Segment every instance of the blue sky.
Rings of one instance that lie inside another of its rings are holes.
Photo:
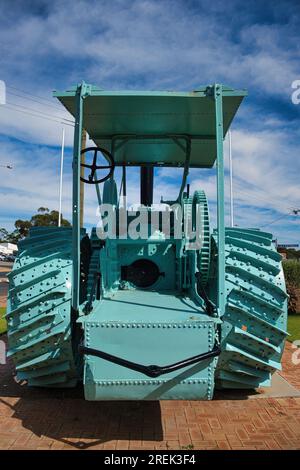
[[[164,0],[58,1],[1,1],[2,12],[0,23],[0,79],[5,81],[7,86],[7,106],[0,107],[0,164],[10,163],[15,167],[11,171],[0,167],[0,226],[11,229],[16,218],[29,217],[41,204],[55,210],[58,205],[58,178],[62,124],[26,113],[41,112],[58,121],[63,117],[70,118],[60,105],[51,98],[53,89],[63,90],[83,79],[107,89],[193,90],[202,85],[219,82],[238,88],[247,88],[249,93],[241,107],[232,128],[234,171],[235,224],[245,227],[261,227],[274,233],[281,243],[300,243],[300,215],[289,215],[292,209],[300,208],[300,188],[299,183],[300,105],[291,103],[292,82],[300,78],[299,4],[295,2],[266,1],[262,2],[233,0],[229,2],[219,1]],[[192,189],[204,188],[209,198],[213,222],[215,218],[215,175],[213,171],[194,170],[190,179]],[[70,219],[71,207],[71,179],[72,127],[66,126],[66,153],[63,204],[64,215]],[[178,172],[175,176],[159,171],[156,180],[156,199],[162,194],[169,197],[178,192]],[[95,213],[96,201],[93,187],[86,190],[86,218],[88,226],[98,223]],[[132,177],[132,202],[136,197],[136,173]],[[224,141],[226,173],[228,166],[228,142]],[[228,176],[226,182],[227,205],[226,216],[229,224]]]

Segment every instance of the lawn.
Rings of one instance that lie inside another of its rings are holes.
[[[7,331],[7,326],[6,321],[4,317],[6,310],[6,308],[4,307],[0,307],[0,334],[2,334]]]
[[[292,335],[287,337],[288,341],[292,342],[296,340],[300,340],[300,313],[293,315],[292,314],[288,315],[288,332]]]

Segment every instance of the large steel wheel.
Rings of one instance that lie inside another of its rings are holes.
[[[225,276],[226,296],[226,305],[222,328],[222,352],[219,358],[216,373],[216,386],[222,388],[253,388],[270,385],[271,374],[276,370],[281,369],[280,363],[286,335],[287,313],[287,297],[280,254],[276,250],[271,234],[252,229],[227,228],[225,242],[226,272]],[[212,235],[212,247],[211,268],[209,282],[209,292],[212,299],[216,301],[217,279],[217,232]]]
[[[77,379],[77,374],[73,351],[72,339],[71,310],[71,279],[72,273],[71,244],[72,228],[38,227],[31,230],[29,237],[19,243],[19,253],[9,277],[9,289],[7,311],[9,352],[7,356],[11,356],[15,364],[18,378],[28,380],[28,385],[48,387],[71,387],[76,385]]]

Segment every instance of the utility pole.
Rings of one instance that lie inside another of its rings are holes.
[[[83,227],[84,213],[84,182],[80,180],[80,225],[81,229]],[[83,128],[82,130],[81,147],[81,151],[85,149],[86,148],[86,144],[87,134],[86,132]],[[84,174],[85,168],[81,166],[80,171],[80,177],[84,178]],[[81,154],[81,163],[85,163],[85,154]]]
[[[62,138],[61,151],[60,170],[60,175],[59,194],[59,210],[58,227],[61,227],[61,222],[62,202],[62,195],[63,175],[63,168],[64,152],[65,132],[65,128],[63,128],[62,131]]]
[[[230,129],[228,133],[229,139],[229,162],[230,182],[230,226],[233,227],[234,227],[234,223],[233,206],[233,179],[232,160],[232,144],[231,135],[231,131]]]

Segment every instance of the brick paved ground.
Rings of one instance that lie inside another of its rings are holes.
[[[271,398],[247,399],[247,393],[217,392],[214,402],[171,401],[153,402],[88,402],[83,399],[81,387],[67,391],[30,389],[24,384],[17,384],[13,376],[13,365],[9,362],[5,365],[0,365],[0,449],[175,449],[300,449],[300,398],[287,398],[277,399]],[[292,365],[291,356],[296,350],[287,342],[283,359],[283,370],[281,374],[289,383],[300,390],[300,366]],[[7,282],[0,283],[0,306],[4,306],[6,301]],[[5,279],[7,268],[0,267],[0,278]]]
[[[13,366],[9,363],[0,367],[0,449],[7,449],[188,449],[300,449],[300,398],[286,398],[278,399],[270,398],[248,399],[246,394],[237,395],[238,399],[227,399],[230,395],[218,392],[213,402],[172,401],[154,402],[88,402],[83,400],[81,387],[67,391],[28,389],[25,384],[17,384],[13,378]],[[299,366],[290,365],[291,355],[294,351],[288,342],[284,357],[283,377],[292,382],[294,386],[300,389]]]
[[[279,374],[286,379],[291,385],[300,390],[300,348],[297,348],[287,341],[283,356],[283,369]],[[293,355],[295,361],[298,361],[298,365],[293,364],[293,362],[291,359]]]

